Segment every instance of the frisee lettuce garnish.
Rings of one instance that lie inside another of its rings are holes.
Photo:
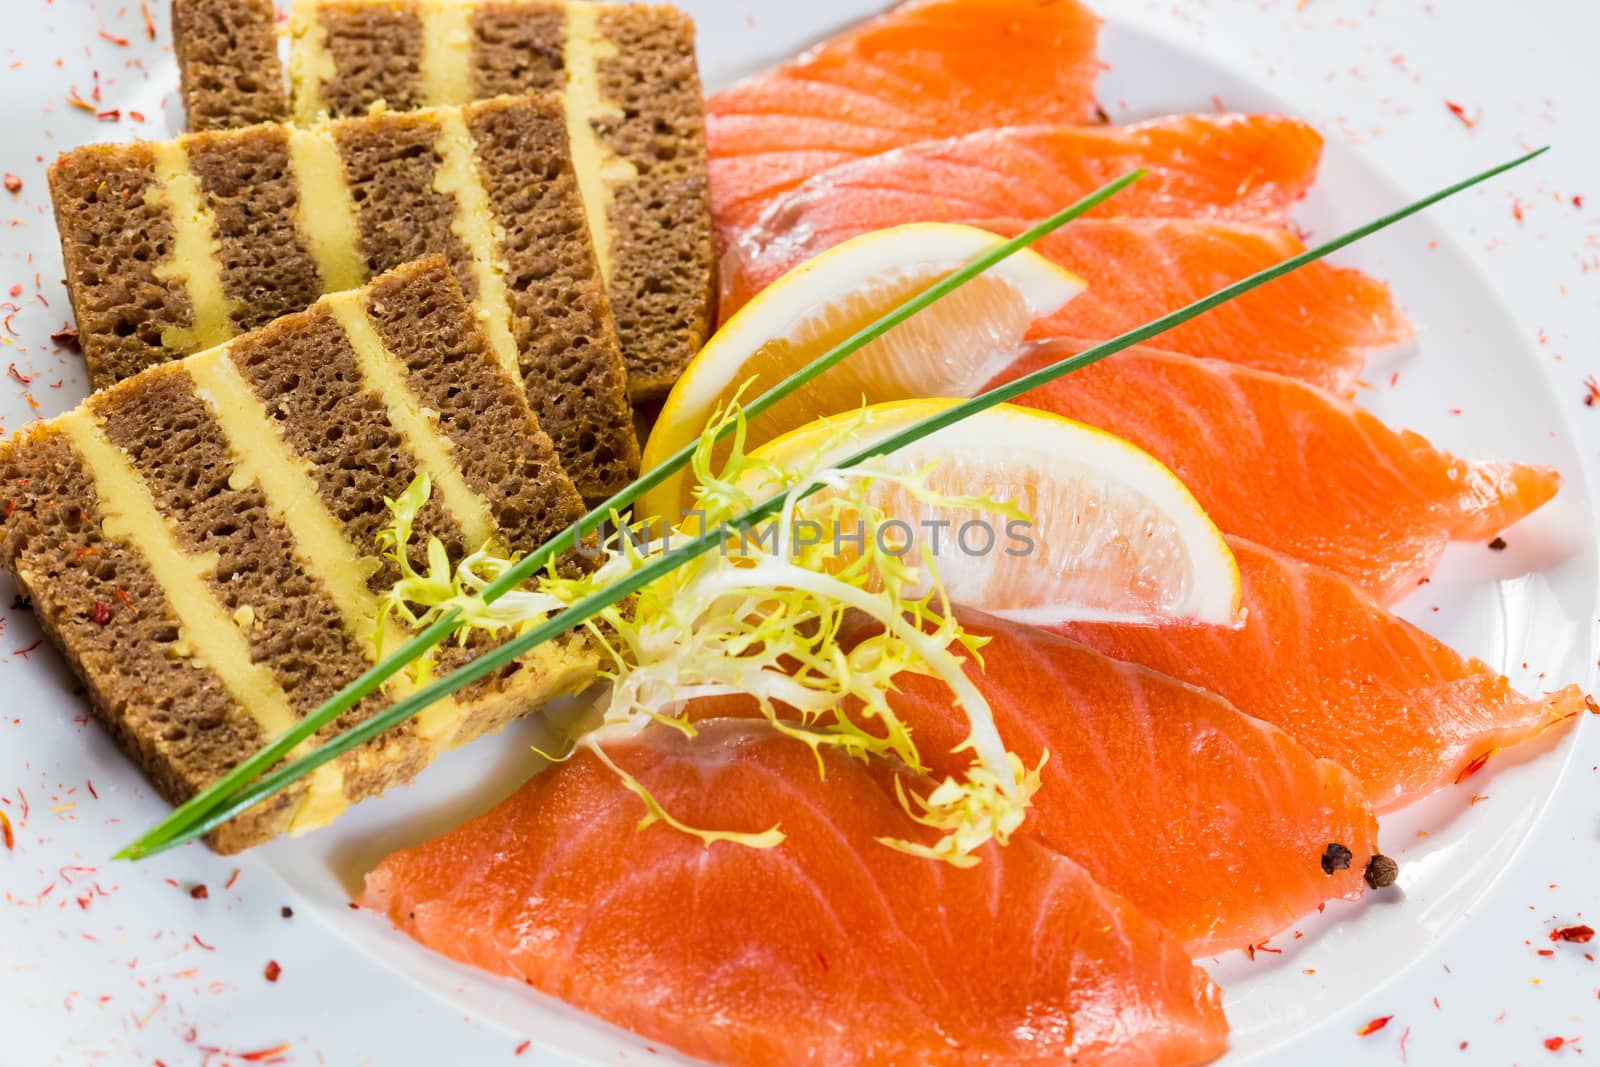
[[[666,811],[644,786],[604,754],[605,743],[655,725],[695,734],[688,705],[699,697],[749,696],[772,727],[818,753],[831,747],[858,759],[887,758],[920,775],[928,770],[910,730],[888,703],[896,674],[911,672],[937,677],[949,687],[972,729],[959,751],[972,751],[972,766],[917,793],[896,777],[896,792],[910,819],[941,834],[933,843],[884,838],[890,847],[967,867],[990,839],[1004,844],[1023,821],[1039,780],[1001,741],[988,702],[963,671],[968,659],[981,664],[981,639],[965,632],[948,608],[933,560],[891,551],[876,537],[861,538],[854,552],[842,552],[838,539],[797,537],[802,521],[828,529],[875,529],[890,517],[868,499],[873,484],[889,480],[920,504],[1025,518],[1014,506],[985,497],[948,496],[927,489],[926,477],[895,472],[872,462],[847,469],[787,467],[745,451],[744,414],[736,399],[708,424],[695,453],[697,523],[713,529],[787,489],[821,486],[815,495],[791,494],[773,529],[737,531],[719,551],[699,555],[639,592],[632,602],[615,603],[583,623],[602,652],[601,675],[609,684],[599,700],[598,724],[576,743],[593,751],[648,807],[643,826],[657,821],[702,839],[769,848],[784,839],[779,828],[748,834],[689,827]],[[407,558],[416,516],[429,497],[428,481],[421,475],[390,507],[393,522],[380,536],[380,549],[400,567],[401,577],[383,598],[377,641],[389,619],[422,628],[454,607],[465,619],[458,636],[527,627],[631,574],[695,536],[682,529],[651,539],[642,524],[618,527],[595,570],[578,578],[547,571],[536,591],[516,590],[485,606],[477,593],[516,563],[482,548],[451,567],[442,543],[429,539],[425,574]],[[871,620],[875,631],[844,648],[838,640],[852,612]],[[862,423],[845,419],[830,446],[854,437]],[[715,462],[712,451],[729,426],[725,460]]]

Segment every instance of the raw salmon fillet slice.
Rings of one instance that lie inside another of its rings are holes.
[[[1084,218],[1036,243],[1038,252],[1085,279],[1089,287],[1054,314],[1036,324],[1032,336],[1105,338],[1119,335],[1305,250],[1303,243],[1286,229],[1206,220]],[[1406,341],[1411,331],[1383,283],[1355,271],[1317,262],[1269,283],[1164,334],[1161,345],[1194,356],[1216,358],[1286,375],[1343,393],[1354,387],[1368,351]],[[812,244],[806,225],[797,225],[790,238],[747,260],[734,253],[725,258],[725,316],[786,271],[826,249]],[[987,228],[1010,236],[1023,227],[977,220]],[[898,215],[880,219],[877,228],[916,220]]]
[[[1001,127],[910,145],[823,171],[772,202],[756,222],[740,229],[736,239],[742,259],[774,254],[763,247],[801,239],[810,249],[823,249],[884,224],[883,220],[989,223],[1008,228],[1042,219],[1141,166],[1150,172],[1094,210],[1099,216],[1204,217],[1282,225],[1289,207],[1308,192],[1320,160],[1322,139],[1311,127],[1295,119],[1269,115],[1185,115],[1125,127],[1039,126]]]
[[[1049,752],[1022,832],[1071,857],[1094,877],[1178,935],[1193,954],[1206,955],[1259,943],[1329,899],[1360,896],[1365,866],[1377,849],[1378,824],[1360,781],[1335,763],[1317,758],[1282,730],[1245,715],[1219,697],[1143,667],[1118,661],[1040,629],[962,610],[962,626],[984,639],[982,670],[969,665],[969,675],[991,705],[1002,740],[1031,769]],[[936,778],[959,773],[970,764],[970,751],[952,753],[968,734],[968,723],[943,681],[902,672],[889,704],[911,729],[922,758]],[[693,715],[756,714],[748,697],[696,701]],[[1349,865],[1325,871],[1322,860],[1330,844],[1343,845],[1353,856]],[[840,637],[850,644],[874,630],[863,626]]]
[[[1571,722],[1585,703],[1577,686],[1535,699],[1521,695],[1488,665],[1459,654],[1404,620],[1397,618],[1342,577],[1233,537],[1228,540],[1240,567],[1247,622],[1239,631],[1200,626],[1142,627],[1094,623],[1071,624],[1060,631],[1113,657],[1144,665],[1219,694],[1247,713],[1280,727],[1316,755],[1336,762],[1358,775],[1380,814],[1420,798],[1467,776],[1497,751]]]
[[[791,61],[751,77],[708,99],[706,120],[712,201],[719,241],[755,218],[772,197],[829,167],[908,144],[991,127],[1029,123],[1076,124],[1094,119],[1093,84],[1100,68],[1094,52],[1099,20],[1077,0],[914,0],[850,28]]]
[[[1562,485],[1558,472],[1544,466],[1466,461],[1435,448],[1419,434],[1388,429],[1379,419],[1342,398],[1290,378],[1237,365],[1136,347],[1026,393],[1016,401],[1100,427],[1143,448],[1175,472],[1222,530],[1340,573],[1386,604],[1410,592],[1433,568],[1450,540],[1489,540],[1551,499]],[[1016,379],[1089,346],[1089,341],[1050,341],[1034,347],[988,386]]]
[[[1175,938],[1065,858],[1027,840],[985,849],[978,866],[964,870],[892,850],[875,839],[915,829],[872,769],[838,754],[825,755],[825,780],[808,748],[755,723],[707,723],[693,740],[664,729],[607,750],[677,818],[699,828],[763,831],[779,823],[787,838],[773,850],[701,841],[659,823],[640,828],[646,805],[590,753],[547,771],[485,815],[421,846],[391,855],[369,876],[362,902],[426,945],[453,958],[518,980],[684,1053],[727,1064],[1190,1064],[1212,1058],[1224,1047],[1226,1026],[1215,985],[1190,962]]]

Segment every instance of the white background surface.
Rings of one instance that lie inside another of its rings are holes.
[[[257,859],[222,860],[194,849],[137,867],[105,865],[103,845],[150,821],[161,809],[92,724],[63,719],[60,700],[42,707],[32,691],[5,686],[0,697],[0,792],[17,832],[17,850],[0,854],[0,1067],[98,1062],[218,1065],[288,1043],[281,1061],[299,1064],[446,1064],[566,1062],[517,1047],[531,1037],[465,1016],[350,948]],[[1554,143],[1556,151],[1519,175],[1434,210],[1514,311],[1523,341],[1516,360],[1536,359],[1591,465],[1600,459],[1600,407],[1584,407],[1582,377],[1600,370],[1600,146],[1591,112],[1599,93],[1600,6],[1542,0],[1517,6],[1449,0],[1436,3],[1275,2],[1101,3],[1101,9],[1265,87],[1335,139],[1353,146],[1411,195],[1535,144]],[[1549,944],[1551,926],[1598,919],[1600,731],[1586,718],[1559,797],[1513,865],[1457,931],[1402,970],[1387,962],[1369,978],[1374,991],[1281,1053],[1287,1063],[1536,1063],[1577,1054],[1573,1045],[1551,1052],[1545,1039],[1584,1037],[1600,1017],[1600,972],[1579,946]],[[137,135],[136,124],[98,124],[62,101],[71,84],[88,96],[93,68],[104,83],[102,107],[136,108],[155,118],[173,75],[143,43],[138,4],[6,0],[10,38],[0,43],[0,169],[24,178],[20,196],[0,192],[0,220],[15,223],[0,240],[0,290],[24,283],[16,327],[34,343],[62,322],[66,305],[53,261],[26,262],[30,250],[50,246],[42,154],[96,137]],[[706,48],[706,79],[714,84],[828,25],[841,3],[782,3],[693,2]],[[72,365],[25,341],[15,361],[32,385],[4,381],[7,413],[30,391],[46,413],[72,405],[84,388]],[[1425,367],[1400,369],[1439,393],[1440,416],[1452,404],[1449,368],[1425,345]],[[58,692],[66,685],[45,648],[27,669]],[[0,635],[0,659],[13,652],[25,620]],[[1355,1035],[1363,1022],[1392,1014],[1393,1022],[1365,1039]],[[97,25],[135,42],[128,50],[92,36]],[[168,43],[165,3],[156,4],[160,46]],[[1478,119],[1470,129],[1449,111],[1448,99]],[[277,984],[262,977],[268,959],[283,967]],[[33,302],[35,269],[49,308]],[[10,654],[1,683],[25,662]],[[209,899],[192,900],[188,888],[205,883]]]

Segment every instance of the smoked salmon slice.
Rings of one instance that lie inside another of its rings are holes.
[[[647,807],[588,752],[540,775],[492,811],[431,842],[389,856],[369,877],[361,901],[431,949],[521,982],[682,1052],[727,1064],[1191,1064],[1221,1052],[1226,1028],[1216,987],[1186,956],[1177,939],[1065,858],[1027,839],[987,848],[977,866],[964,869],[898,852],[876,841],[914,828],[873,769],[834,752],[824,753],[825,779],[808,748],[753,722],[704,723],[695,739],[662,729],[606,751],[676,817],[697,828],[763,831],[778,823],[786,838],[771,850],[702,841],[659,823],[640,827]]]
[[[1076,0],[914,0],[854,26],[791,61],[748,78],[708,98],[706,116],[712,202],[719,240],[752,221],[772,197],[832,166],[908,144],[991,127],[1029,123],[1076,124],[1094,120],[1093,84],[1100,69],[1095,53],[1098,19]]]
[[[1562,482],[1554,469],[1523,464],[1473,462],[1442,452],[1418,434],[1389,429],[1378,418],[1341,398],[1290,378],[1237,365],[1136,347],[1022,395],[1017,401],[1099,427],[1144,449],[1173,470],[1223,531],[1340,573],[1386,604],[1412,591],[1452,540],[1489,540],[1551,499]],[[1052,341],[1037,345],[988,385],[1008,382],[1088,347],[1089,342]]]
[[[1014,229],[1015,220],[1038,221],[1141,166],[1149,173],[1094,211],[1099,216],[1213,218],[1281,225],[1289,208],[1309,190],[1321,157],[1322,139],[1308,124],[1284,116],[1226,115],[1178,115],[1127,127],[1041,126],[1001,127],[911,145],[824,171],[777,199],[738,238],[743,258],[761,255],[760,242],[785,243],[800,233],[810,248],[823,249],[884,224],[882,220],[991,223]]]
[[[1035,250],[1086,280],[1088,288],[1034,328],[1033,337],[1108,338],[1137,327],[1305,250],[1303,242],[1282,228],[1209,220],[1084,218],[1037,242]],[[1357,272],[1323,262],[1313,263],[1224,304],[1162,335],[1161,345],[1188,355],[1221,359],[1297,378],[1341,393],[1353,389],[1368,352],[1407,340],[1411,331],[1383,283]],[[808,227],[798,223],[784,242],[750,243],[763,251],[745,260],[737,249],[724,259],[725,316],[788,270],[826,249],[810,240]],[[872,229],[919,221],[900,215],[879,219]],[[1011,236],[1022,227],[976,220],[986,228]]]
[[[969,675],[991,704],[1002,740],[1031,768],[1049,752],[1023,832],[1080,863],[1097,881],[1122,895],[1179,936],[1196,956],[1259,943],[1331,898],[1355,898],[1363,892],[1365,867],[1377,849],[1378,823],[1361,784],[1347,769],[1318,758],[1282,730],[1245,715],[1221,698],[1143,667],[1118,661],[1043,630],[963,610],[963,628],[985,640],[982,670],[969,666]],[[944,682],[904,672],[889,703],[912,730],[924,758],[938,777],[962,771],[971,753],[951,754],[968,732]],[[1350,862],[1327,860],[1330,844],[1348,849]]]
[[[1342,577],[1235,538],[1228,539],[1240,568],[1247,622],[1241,630],[1179,625],[1150,627],[1078,622],[1061,628],[1062,633],[1117,658],[1141,664],[1221,695],[1246,713],[1282,728],[1316,755],[1336,762],[1358,775],[1380,814],[1420,798],[1467,776],[1497,751],[1571,722],[1585,703],[1577,686],[1538,698],[1523,696],[1484,662],[1460,655],[1410,623],[1397,618]]]

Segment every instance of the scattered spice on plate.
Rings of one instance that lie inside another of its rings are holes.
[[[1388,1015],[1374,1018],[1370,1020],[1356,1031],[1357,1037],[1366,1037],[1384,1028],[1392,1019],[1394,1015]]]
[[[1592,374],[1585,377],[1584,382],[1585,389],[1584,402],[1586,406],[1593,406],[1600,401],[1600,380]]]
[[[265,1048],[247,1052],[238,1053],[239,1058],[248,1062],[261,1062],[268,1061],[279,1062],[292,1045],[287,1042],[270,1048]]]
[[[15,840],[13,828],[9,818],[4,811],[0,809],[0,840],[2,840],[7,851],[14,851],[15,845]]]
[[[289,919],[293,917],[294,913],[292,908],[288,906],[283,906],[280,911],[281,917],[285,919]]]
[[[6,171],[3,178],[4,187],[9,192],[13,194],[19,194],[23,187],[23,182],[20,176]]]
[[[1553,942],[1558,941],[1574,943],[1587,943],[1591,941],[1595,932],[1592,927],[1585,925],[1573,925],[1550,930],[1549,939]]]
[[[1337,842],[1328,844],[1321,858],[1321,866],[1325,874],[1331,875],[1337,871],[1348,870],[1354,855],[1349,848]]]
[[[51,341],[60,346],[76,351],[81,350],[79,330],[69,324],[64,324],[61,328],[50,335]]]
[[[1508,547],[1508,543],[1501,537],[1497,536],[1488,543],[1488,548],[1494,551],[1503,551]]]
[[[1476,113],[1469,115],[1464,107],[1457,102],[1446,99],[1445,106],[1461,123],[1469,129],[1474,128],[1481,117],[1481,107]]]
[[[1364,879],[1369,887],[1376,889],[1385,888],[1394,884],[1398,875],[1398,862],[1382,854],[1374,854],[1369,861],[1364,872]]]
[[[1488,750],[1473,758],[1456,777],[1455,783],[1459,784],[1482,769],[1490,759],[1499,751],[1498,747]]]
[[[205,884],[201,883],[193,886],[189,891],[191,898],[197,900],[203,900],[208,899],[209,892]]]
[[[264,978],[270,983],[276,983],[281,975],[282,971],[281,965],[276,960],[269,960],[264,969]]]

